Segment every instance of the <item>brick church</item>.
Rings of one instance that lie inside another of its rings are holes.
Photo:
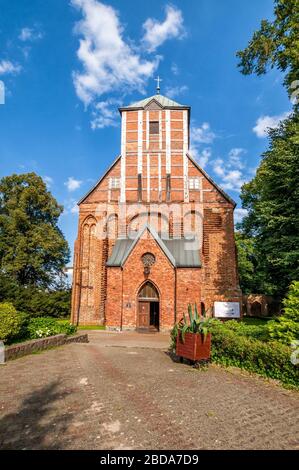
[[[161,331],[168,330],[181,318],[189,303],[197,303],[198,308],[210,315],[221,317],[238,316],[241,299],[237,271],[233,216],[235,203],[211,178],[189,154],[190,132],[190,107],[178,103],[159,94],[159,87],[156,95],[119,109],[121,117],[121,153],[94,186],[79,202],[79,218],[78,235],[75,245],[72,302],[72,322],[80,324],[103,325],[112,329],[129,329]]]

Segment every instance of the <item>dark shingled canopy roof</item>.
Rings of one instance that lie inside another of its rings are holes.
[[[191,238],[172,239],[160,238],[156,231],[150,226],[146,225],[137,235],[135,238],[121,238],[117,239],[111,255],[106,264],[108,266],[123,266],[126,260],[136,244],[146,229],[150,231],[154,238],[170,261],[175,267],[201,267],[199,252],[198,240]]]

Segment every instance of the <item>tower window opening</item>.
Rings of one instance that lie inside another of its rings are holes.
[[[152,134],[157,134],[155,135],[159,134],[159,122],[157,121],[150,121],[149,124],[149,133]]]
[[[111,177],[110,180],[110,189],[119,189],[120,187],[120,178],[115,177]]]
[[[189,189],[192,190],[199,190],[200,188],[200,182],[198,178],[190,178],[189,181]]]

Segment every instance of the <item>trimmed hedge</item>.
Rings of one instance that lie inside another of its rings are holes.
[[[277,341],[265,342],[259,340],[238,335],[233,331],[220,325],[216,325],[212,330],[212,361],[225,366],[235,366],[244,369],[248,371],[257,373],[263,376],[278,380],[287,385],[299,386],[299,366],[293,365],[290,359],[293,350],[288,346]]]

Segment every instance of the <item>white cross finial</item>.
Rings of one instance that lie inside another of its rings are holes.
[[[160,82],[163,81],[159,76],[153,80],[157,81],[157,86],[156,88],[157,94],[160,94]]]

